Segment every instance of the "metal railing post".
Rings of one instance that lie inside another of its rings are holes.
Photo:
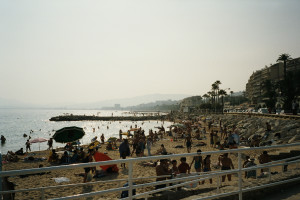
[[[128,195],[129,193],[129,199],[131,200],[133,195],[133,191],[132,187],[133,185],[132,181],[133,173],[133,164],[131,160],[129,163],[128,181],[129,191]]]
[[[217,176],[217,193],[220,193],[220,176]]]
[[[45,198],[45,190],[43,189],[41,189],[41,200],[44,200]]]
[[[271,180],[271,168],[269,167],[268,169],[269,173],[268,171],[269,177],[269,183]]]
[[[2,172],[2,154],[0,151],[0,172]],[[0,177],[0,190],[2,193],[2,177]],[[2,200],[2,196],[0,193],[0,200]]]
[[[241,168],[242,170],[242,165],[241,152],[238,152],[238,171],[239,169],[238,176],[238,180],[239,196],[239,200],[242,200],[242,173]]]

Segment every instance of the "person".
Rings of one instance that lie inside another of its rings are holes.
[[[31,153],[31,145],[29,141],[29,138],[25,144],[26,146],[26,154],[29,150]]]
[[[213,137],[214,139],[214,134],[213,130],[212,130],[209,135],[210,137],[210,147],[213,147],[214,143]]]
[[[214,135],[213,136],[213,147],[216,148],[217,146],[217,144],[220,140],[218,135],[218,131],[215,131]]]
[[[242,167],[245,168],[248,162],[250,162],[250,156],[246,156],[245,159],[245,160]],[[247,176],[247,171],[245,171],[245,179]]]
[[[92,177],[93,178],[91,173],[90,172],[91,168],[89,167],[85,168],[84,167],[85,172],[83,182],[84,183],[92,181]]]
[[[232,161],[228,156],[228,153],[225,153],[219,157],[219,163],[220,161],[222,168],[221,166],[221,170],[227,170],[234,169],[234,167]],[[227,174],[228,181],[231,181],[231,174]],[[225,182],[226,176],[225,174],[223,177],[222,175],[222,182]]]
[[[184,174],[188,173],[189,175],[190,171],[190,167],[186,162],[186,157],[181,157],[180,161],[181,161],[180,165],[178,167],[179,173],[183,173]]]
[[[73,152],[73,154],[71,158],[71,163],[77,163],[79,158],[79,156],[77,151],[76,148]]]
[[[145,142],[142,136],[139,140],[138,147],[138,148],[140,152],[137,156],[143,157],[144,156]]]
[[[148,137],[147,140],[147,146],[148,156],[151,156],[151,151],[152,141],[151,137]]]
[[[271,160],[271,159],[267,151],[263,151],[263,153],[258,157],[259,161],[260,164],[264,164],[272,161]],[[261,169],[261,172],[268,171],[267,169]]]
[[[188,154],[189,153],[191,152],[192,140],[191,136],[189,133],[185,139],[187,150]]]
[[[232,135],[233,139],[234,139],[234,143],[237,145],[236,148],[237,148],[238,145],[239,147],[240,143],[240,137],[238,133],[238,132],[237,128]]]
[[[120,128],[119,133],[119,138],[121,142],[122,140],[122,130]]]
[[[113,150],[113,146],[111,141],[109,139],[107,146],[106,145],[106,150]]]
[[[211,159],[210,161],[211,155],[207,155],[203,161],[203,172],[207,172],[211,171]],[[210,184],[212,184],[212,179],[210,179]],[[203,185],[205,182],[205,180],[203,180],[202,183]]]
[[[26,153],[23,152],[23,148],[20,149],[14,153],[17,155],[24,155]]]
[[[60,161],[61,164],[69,164],[70,162],[70,158],[67,151],[64,151],[64,153],[61,158]]]
[[[230,130],[228,138],[228,143],[229,149],[232,149],[237,148],[236,141],[235,143],[234,137],[232,132]]]
[[[156,175],[159,176],[167,175],[171,175],[171,171],[169,169],[169,164],[167,159],[161,159],[159,165],[156,166]],[[156,185],[155,189],[158,189],[166,187],[166,184],[159,184],[161,185]],[[167,177],[159,177],[155,179],[157,180],[155,181],[162,181],[167,179]]]
[[[105,138],[103,133],[100,138],[101,139],[101,143],[104,144]]]
[[[2,134],[1,136],[1,142],[3,145],[6,141],[6,139]]]
[[[81,146],[79,154],[79,161],[84,161],[85,157],[86,157],[86,153],[85,153],[83,148]]]
[[[203,169],[202,163],[203,165],[202,156],[200,156],[201,152],[200,148],[198,151],[197,149],[197,154],[198,152],[199,156],[194,156],[192,161],[190,165],[190,169],[191,168],[193,163],[195,162],[194,167],[196,171],[197,172],[201,172],[202,167]]]
[[[4,178],[3,176],[2,186],[2,190],[5,191],[15,190],[15,184],[9,181],[7,176],[5,176]],[[14,200],[15,198],[15,193],[7,193],[0,196],[0,197],[2,196],[4,200]]]
[[[125,138],[121,144],[120,143],[119,150],[120,156],[122,159],[126,159],[126,157],[130,155],[130,148],[128,142],[127,138],[126,140]],[[125,163],[121,163],[121,167],[122,167],[126,168]]]
[[[166,155],[167,155],[167,151],[164,146],[164,144],[161,144],[161,148],[157,151],[157,154]]]
[[[8,161],[17,162],[19,159],[17,155],[13,152],[12,151],[8,151],[6,155],[6,159],[4,160]]]
[[[52,148],[53,144],[53,139],[51,137],[48,141],[48,146],[49,146],[48,150],[52,149],[53,147]]]
[[[175,160],[173,160],[171,161],[172,165],[171,171],[172,175],[177,176],[175,175],[179,174],[179,171],[177,165],[177,161]]]
[[[56,149],[52,149],[52,151],[50,153],[48,160],[48,162],[54,162],[52,163],[57,162],[58,162],[59,158],[58,160],[58,156],[55,150]]]
[[[250,171],[249,171],[245,174],[247,175],[246,178],[256,178],[256,170],[255,169]],[[249,163],[248,161],[247,164],[245,166],[246,168],[256,166],[255,162],[254,164],[255,159],[253,158],[249,159]]]

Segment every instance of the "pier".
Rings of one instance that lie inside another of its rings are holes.
[[[167,116],[163,115],[145,116],[99,116],[75,115],[61,115],[59,116],[58,116],[50,118],[50,121],[139,121],[158,120],[165,120]]]

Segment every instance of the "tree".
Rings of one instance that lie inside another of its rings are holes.
[[[228,93],[224,90],[222,89],[220,90],[219,91],[219,95],[221,96],[222,104],[222,112],[223,114],[224,106],[224,96],[228,95],[226,94]]]
[[[232,97],[234,92],[232,91],[230,91],[230,104],[233,104],[233,97]]]
[[[219,87],[221,83],[220,80],[216,80],[214,83],[216,87],[216,91],[217,103],[219,102]]]
[[[283,109],[286,110],[291,110],[292,108],[292,102],[299,94],[299,89],[300,88],[296,87],[300,85],[299,80],[299,72],[293,73],[291,73],[291,72],[287,74],[287,78],[286,79],[279,82],[280,89],[281,93],[281,98],[283,102]]]
[[[289,54],[285,53],[284,53],[280,55],[279,56],[277,60],[277,63],[279,61],[283,61],[284,65],[284,78],[285,80],[287,75],[286,70],[286,63],[287,61],[292,59]]]
[[[263,93],[263,97],[264,97],[263,101],[270,110],[274,110],[275,108],[276,103],[277,99],[277,93],[276,91],[278,87],[278,84],[276,84],[272,83],[272,81],[268,79],[263,82],[263,87],[265,92]]]
[[[205,103],[207,103],[207,100],[210,96],[208,94],[205,94],[201,96],[205,99]]]

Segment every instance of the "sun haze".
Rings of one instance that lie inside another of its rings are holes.
[[[67,0],[63,1],[0,1],[0,97],[36,104],[45,104],[67,102],[77,103],[128,97],[157,93],[166,94],[179,94],[202,95],[208,91],[215,80],[222,80],[221,88],[230,88],[234,91],[245,90],[245,85],[252,72],[275,62],[279,54],[288,53],[293,57],[300,57],[300,22],[299,1],[294,0],[282,1],[273,0],[235,1],[198,0],[180,1],[172,0],[168,1],[154,0],[142,1],[138,0],[88,1]]]

